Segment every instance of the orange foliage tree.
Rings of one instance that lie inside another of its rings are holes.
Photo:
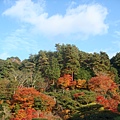
[[[20,109],[18,110],[16,116],[15,114],[14,118],[9,119],[11,120],[33,120],[31,119],[40,117],[39,115],[38,117],[37,111],[33,108],[29,108],[25,109]],[[41,116],[41,117],[42,117],[43,116]]]
[[[18,88],[13,96],[12,101],[13,105],[15,105],[19,103],[21,109],[22,108],[23,109],[27,107],[32,107],[34,104],[34,98],[39,96],[40,95],[39,91],[35,90],[37,89],[31,88],[27,88],[23,87],[25,88]]]
[[[112,80],[111,79],[111,78],[107,76],[102,75],[100,76],[93,77],[89,80],[88,85],[89,89],[94,91],[100,94],[104,94],[102,95],[109,93],[110,92],[115,93],[116,91],[117,89],[118,91],[118,87],[116,83]]]
[[[118,88],[117,84],[112,80],[111,79],[111,78],[107,76],[101,75],[102,76],[97,76],[90,79],[88,83],[88,85],[89,89],[96,92],[97,94],[97,96],[96,101],[101,104],[107,109],[114,111],[117,111],[117,107],[120,102],[120,96],[118,92],[117,93]]]
[[[73,81],[73,80],[72,76],[68,74],[64,74],[63,76],[58,79],[58,86],[60,86],[62,88],[66,89],[70,87],[74,87],[76,85],[76,81]]]
[[[41,98],[43,102],[45,107],[45,111],[52,111],[53,107],[55,106],[56,102],[51,96],[46,95],[42,93],[40,93],[40,98]]]
[[[56,103],[56,101],[50,96],[46,95],[42,93],[41,93],[35,89],[33,88],[28,88],[22,87],[24,88],[18,88],[13,96],[13,97],[10,104],[11,110],[12,111],[14,115],[13,119],[10,120],[23,120],[21,119],[28,120],[32,120],[32,118],[37,118],[42,117],[39,112],[40,109],[41,113],[43,111],[42,107],[45,107],[44,112],[51,111],[55,105]],[[36,101],[36,97],[38,102],[37,104],[39,105],[37,110],[33,109],[37,107],[35,105]]]

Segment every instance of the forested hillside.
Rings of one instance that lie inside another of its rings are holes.
[[[29,56],[29,58],[22,61],[17,57],[11,57],[4,60],[0,59],[0,118],[3,120],[57,120],[115,120],[119,120],[120,110],[119,103],[120,105],[120,53],[116,53],[116,55],[110,59],[107,53],[101,51],[100,53],[87,53],[78,49],[75,45],[67,44],[55,44],[56,50],[54,51],[46,51],[40,50],[37,54]]]

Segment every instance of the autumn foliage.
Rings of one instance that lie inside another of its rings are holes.
[[[76,85],[76,81],[73,81],[72,76],[68,74],[64,74],[63,76],[58,79],[58,86],[62,87],[60,88],[65,88],[65,89],[70,87],[74,87]]]
[[[18,103],[19,103],[20,107],[20,108],[25,109],[27,106],[27,108],[30,107],[31,108],[34,104],[34,98],[39,96],[40,94],[38,91],[33,88],[27,88],[23,87],[25,88],[18,88],[13,96],[12,102],[13,104],[14,105]]]
[[[108,93],[109,91],[114,93],[114,91],[115,93],[118,88],[117,84],[112,80],[111,81],[110,77],[101,75],[101,76],[92,77],[89,81],[88,84],[89,89],[94,91],[98,93],[99,94],[103,94],[103,95]]]
[[[107,76],[99,76],[95,77],[91,78],[91,79],[88,84],[90,90],[92,90],[96,92],[97,94],[96,102],[103,105],[105,109],[108,109],[115,112],[117,111],[118,104],[120,104],[120,96],[118,92],[117,93],[118,88],[117,84]]]
[[[110,110],[114,112],[117,112],[117,108],[120,101],[112,98],[106,98],[103,96],[97,96],[96,101],[100,104],[104,106],[104,108]]]
[[[11,120],[32,120],[32,118],[37,118],[41,116],[38,116],[37,111],[33,108],[28,108],[26,109],[22,109],[18,110],[13,119],[12,117]]]
[[[51,111],[53,107],[54,107],[56,103],[54,99],[51,97],[42,93],[41,93],[35,89],[33,88],[29,88],[23,87],[25,88],[18,88],[13,96],[13,98],[10,104],[11,110],[12,112],[13,110],[13,118],[10,120],[32,120],[32,118],[38,118],[45,117],[40,114],[39,113],[38,111],[34,109],[35,105],[35,100],[36,98],[40,100],[38,101],[42,101],[39,104],[41,105],[39,106],[43,106],[45,107],[44,111],[43,110],[42,108],[40,107],[39,109],[42,113],[42,110],[43,112],[48,112],[46,111]]]
[[[84,80],[78,79],[76,83],[76,88],[79,88],[77,89],[82,88],[86,88],[87,87],[86,80]]]
[[[82,88],[86,88],[86,84],[87,86],[86,81],[87,80],[82,79],[84,80],[79,79],[76,81],[77,80],[73,80],[72,76],[68,74],[64,74],[63,76],[58,79],[58,86],[60,86],[60,87],[65,89],[70,88],[75,88],[79,89]]]

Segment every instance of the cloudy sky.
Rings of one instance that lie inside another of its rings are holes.
[[[7,57],[18,56],[22,60],[28,58],[30,54],[37,54],[40,50],[53,51],[55,50],[55,43],[73,44],[77,46],[81,50],[87,52],[98,52],[103,51],[107,53],[110,57],[114,56],[118,52],[120,52],[120,0],[0,0],[0,59],[6,59]]]

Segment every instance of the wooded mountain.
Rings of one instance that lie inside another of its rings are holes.
[[[0,59],[0,79],[15,80],[21,81],[20,82],[20,84],[23,85],[30,86],[34,86],[38,79],[40,78],[46,80],[50,82],[54,82],[61,76],[65,74],[69,74],[73,76],[73,79],[85,79],[87,80],[99,74],[109,75],[113,77],[114,80],[118,83],[120,83],[119,79],[120,71],[120,53],[118,53],[113,57],[110,60],[108,54],[106,53],[101,51],[100,53],[87,53],[83,51],[81,51],[74,45],[68,44],[64,45],[66,44],[59,45],[61,44],[57,44],[55,45],[56,49],[55,51],[45,51],[41,50],[37,53],[39,54],[31,55],[30,54],[29,58],[22,61],[17,57],[12,57],[8,58],[5,60]],[[27,83],[26,81],[27,78]]]

